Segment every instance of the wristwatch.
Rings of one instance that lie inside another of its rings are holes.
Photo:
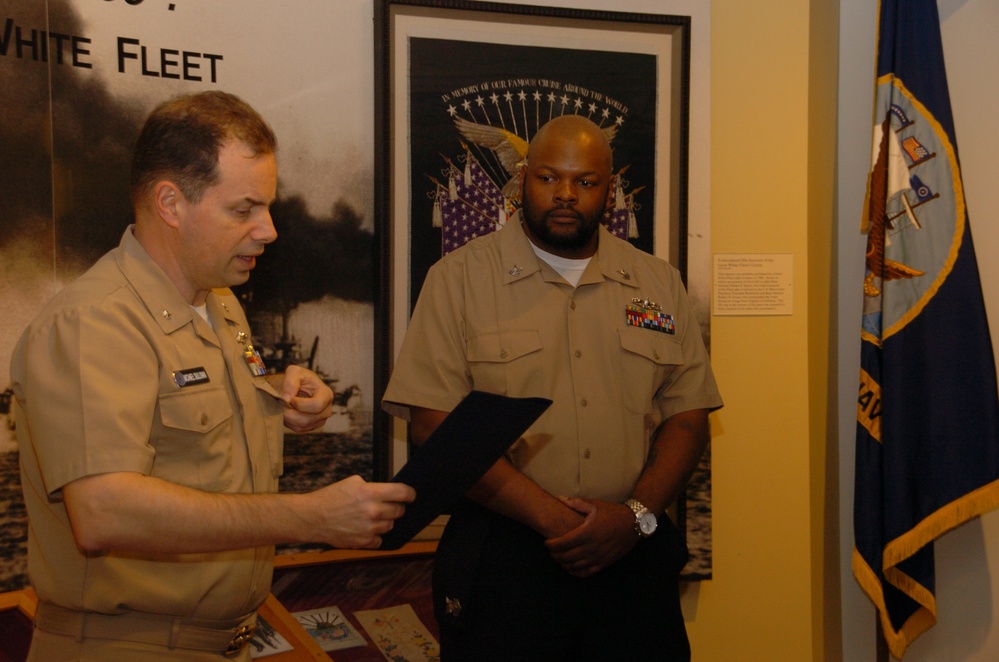
[[[625,503],[635,514],[635,530],[641,538],[648,538],[657,530],[657,517],[641,503],[634,499],[628,499]]]

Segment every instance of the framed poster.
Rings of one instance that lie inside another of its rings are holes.
[[[475,236],[497,230],[520,207],[518,168],[531,138],[545,122],[560,115],[575,114],[589,118],[606,131],[614,151],[614,207],[604,218],[609,230],[643,250],[669,260],[686,279],[690,51],[690,17],[571,9],[456,0],[383,0],[376,4],[375,26],[376,120],[375,200],[383,281],[377,304],[376,346],[390,350],[376,356],[376,397],[380,401],[427,270],[437,260]],[[374,422],[376,444],[387,438],[396,466],[406,460],[406,426],[383,415]],[[680,524],[685,524],[685,509],[681,507]]]

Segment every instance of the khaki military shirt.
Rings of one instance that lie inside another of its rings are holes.
[[[267,596],[271,583],[273,547],[219,553],[163,555],[101,553],[85,555],[77,550],[61,496],[61,487],[81,477],[110,472],[136,472],[205,491],[231,493],[275,492],[282,469],[283,409],[278,393],[261,377],[254,377],[241,353],[251,332],[237,299],[227,290],[212,291],[206,300],[211,326],[193,310],[128,229],[119,247],[103,257],[88,272],[58,293],[21,337],[11,366],[24,494],[29,518],[28,562],[30,579],[41,600],[72,609],[110,613],[130,610],[211,619],[235,618],[253,611]]]
[[[575,288],[535,254],[516,214],[502,230],[475,240],[446,256],[429,270],[383,401],[386,411],[407,419],[410,405],[449,412],[472,389],[516,397],[551,397],[553,404],[507,454],[512,463],[551,494],[621,501],[628,497],[646,461],[652,432],[669,416],[692,409],[715,409],[722,405],[699,329],[677,271],[665,262],[636,249],[600,227],[599,248]],[[639,311],[628,315],[628,305],[638,305]]]

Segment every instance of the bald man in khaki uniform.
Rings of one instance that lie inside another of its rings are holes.
[[[420,443],[472,388],[509,396],[552,398],[553,404],[456,507],[440,543],[434,569],[434,604],[441,627],[442,660],[686,660],[691,657],[678,595],[678,574],[687,557],[686,545],[664,511],[688,481],[708,441],[708,412],[722,405],[698,328],[676,269],[616,238],[599,224],[612,195],[612,155],[606,136],[593,122],[577,116],[564,116],[543,126],[531,143],[523,176],[522,209],[501,229],[446,255],[428,274],[382,404],[387,411],[410,420],[413,439]]]
[[[133,168],[132,194],[136,223],[125,230],[121,244],[53,298],[23,335],[11,359],[24,493],[29,518],[28,573],[40,599],[29,660],[247,660],[256,610],[270,590],[274,543],[318,540],[339,547],[376,547],[415,494],[405,485],[368,483],[356,476],[307,494],[277,494],[283,451],[283,427],[302,432],[320,427],[331,412],[332,392],[314,373],[294,365],[283,375],[267,375],[240,304],[227,287],[245,282],[257,259],[277,236],[268,210],[276,195],[276,141],[268,125],[244,101],[222,92],[210,92],[165,102],[152,113],[139,139]]]

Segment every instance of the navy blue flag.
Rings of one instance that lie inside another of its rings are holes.
[[[949,530],[999,505],[999,406],[994,359],[964,196],[946,79],[936,0],[881,0],[880,7],[872,162],[863,221],[867,244],[857,433],[853,573],[874,604],[891,654],[900,660],[910,642],[936,622],[933,541]]]

